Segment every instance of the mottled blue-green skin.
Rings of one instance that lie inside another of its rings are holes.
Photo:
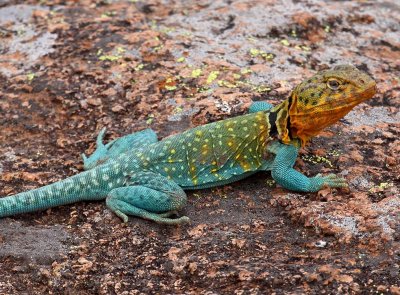
[[[256,102],[250,107],[249,114],[201,126],[195,128],[158,142],[155,133],[149,129],[122,137],[105,145],[102,141],[105,130],[101,131],[97,139],[97,150],[89,157],[83,156],[86,171],[62,181],[40,188],[11,196],[0,198],[0,217],[39,210],[80,201],[106,199],[107,206],[126,222],[129,215],[140,217],[167,224],[181,224],[189,221],[189,217],[170,218],[186,205],[186,195],[184,190],[206,188],[230,183],[246,177],[259,171],[270,170],[273,177],[278,184],[292,191],[314,192],[326,185],[332,187],[342,187],[346,185],[345,180],[334,175],[320,176],[309,178],[293,169],[300,145],[304,140],[303,135],[315,134],[321,126],[312,123],[311,115],[326,116],[327,121],[333,121],[331,112],[336,111],[335,120],[346,113],[356,104],[371,97],[375,92],[375,83],[370,77],[351,66],[339,66],[330,71],[324,71],[305,81],[297,87],[290,98],[279,105],[274,107],[266,102]],[[290,127],[290,118],[291,114],[296,120],[296,128]],[[298,137],[290,138],[290,131],[297,133]],[[284,140],[285,144],[279,142],[279,137]]]

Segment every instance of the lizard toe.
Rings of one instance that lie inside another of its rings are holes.
[[[348,186],[346,179],[345,179],[334,174],[330,174],[324,177],[324,184],[328,185],[329,187],[333,187],[337,188],[346,187]]]
[[[155,221],[158,222],[156,223],[171,225],[178,225],[185,224],[190,222],[190,218],[186,216],[181,216],[183,217],[175,218],[161,218]]]

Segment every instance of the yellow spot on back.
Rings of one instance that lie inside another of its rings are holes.
[[[171,152],[171,154],[175,154],[176,150],[175,152],[175,149],[173,149],[169,152]]]

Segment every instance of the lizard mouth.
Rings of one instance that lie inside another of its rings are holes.
[[[376,94],[377,90],[376,84],[374,83],[373,85],[366,89],[361,92],[355,94],[350,96],[347,103],[350,105],[355,105],[367,100],[371,98]]]
[[[363,91],[361,96],[365,98],[366,99],[372,98],[376,93],[377,91],[377,86],[374,82],[373,85],[365,90],[366,91]]]

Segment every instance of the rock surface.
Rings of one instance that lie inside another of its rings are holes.
[[[4,196],[31,189],[71,176],[82,170],[81,152],[91,153],[94,149],[94,137],[102,127],[107,127],[110,139],[150,127],[157,131],[161,138],[198,125],[243,113],[252,101],[265,99],[275,104],[286,97],[297,83],[321,69],[344,63],[351,63],[370,73],[378,82],[378,94],[315,139],[303,151],[295,167],[308,175],[320,173],[341,173],[349,182],[349,190],[323,190],[316,194],[291,193],[275,186],[269,173],[259,174],[232,185],[210,190],[188,192],[189,204],[183,213],[193,219],[189,226],[167,227],[134,218],[125,224],[107,210],[103,202],[80,203],[4,219],[0,222],[0,294],[68,294],[281,294],[285,293],[332,294],[367,293],[400,294],[400,203],[399,190],[400,114],[400,5],[394,1],[276,1],[272,0],[206,1],[63,1],[42,1],[0,1],[0,195]]]

